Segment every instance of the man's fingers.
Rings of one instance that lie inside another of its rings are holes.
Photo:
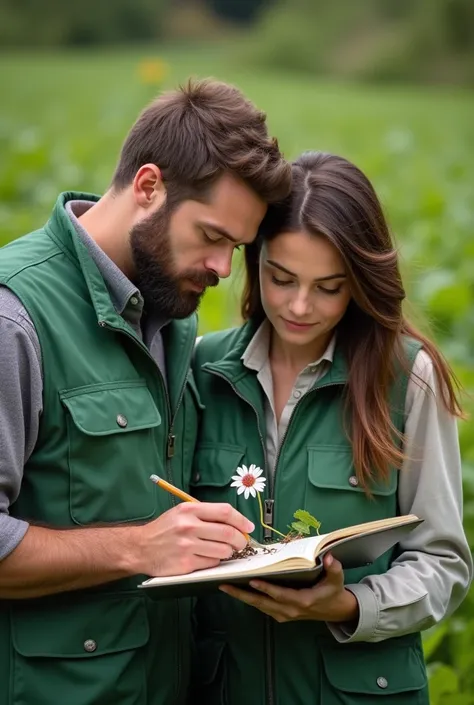
[[[232,526],[225,524],[202,521],[197,528],[197,535],[199,539],[202,539],[206,542],[218,542],[227,548],[228,554],[222,557],[229,558],[233,551],[229,551],[229,547],[238,551],[244,549],[247,544],[247,540],[243,533]]]
[[[208,558],[218,559],[219,561],[231,558],[234,549],[231,545],[214,540],[202,540],[198,539],[192,552],[197,556]]]
[[[227,524],[232,526],[239,531],[247,533],[252,532],[255,527],[253,523],[229,504],[221,503],[209,503],[203,502],[201,503],[189,503],[185,505],[187,511],[192,512],[196,516],[203,521]]]

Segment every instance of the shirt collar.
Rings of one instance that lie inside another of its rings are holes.
[[[253,336],[241,357],[244,365],[248,368],[259,372],[268,360],[270,343],[271,327],[268,319],[265,319],[259,327]]]
[[[130,303],[130,310],[135,312],[134,317],[140,319],[143,308],[143,299],[138,289],[126,276],[122,271],[97,244],[77,219],[86,212],[94,203],[89,201],[81,200],[73,200],[66,203],[66,211],[79,237],[87,249],[91,258],[95,263],[109,291],[112,301],[117,312],[122,315]]]
[[[266,318],[259,327],[250,341],[241,357],[243,364],[249,369],[259,372],[264,366],[268,360],[269,356],[271,329],[270,321]],[[312,362],[306,366],[305,370],[312,371],[323,362],[333,363],[336,341],[336,333],[335,331],[323,354],[316,361]]]

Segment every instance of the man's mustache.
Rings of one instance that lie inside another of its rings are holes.
[[[217,274],[210,272],[190,272],[182,277],[187,279],[197,286],[202,288],[213,287],[217,286],[219,283],[219,278]]]

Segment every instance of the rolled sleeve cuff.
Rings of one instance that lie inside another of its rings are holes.
[[[29,527],[28,523],[22,520],[12,517],[7,514],[0,514],[0,561],[5,558],[17,547],[24,537]]]
[[[359,608],[359,617],[357,625],[352,629],[348,623],[327,623],[328,628],[336,640],[340,643],[348,643],[362,641],[370,641],[373,637],[377,627],[379,616],[379,609],[375,594],[367,585],[361,583],[344,586],[356,597]]]

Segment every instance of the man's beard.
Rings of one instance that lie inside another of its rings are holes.
[[[204,289],[210,286],[216,286],[219,282],[218,276],[211,272],[197,272],[193,270],[185,270],[179,274],[175,273],[169,231],[171,213],[165,206],[132,228],[130,235],[130,241],[135,271],[134,282],[138,287],[148,309],[157,309],[162,316],[172,319],[181,319],[187,317],[197,310],[204,292],[185,290],[181,285],[187,282]]]

